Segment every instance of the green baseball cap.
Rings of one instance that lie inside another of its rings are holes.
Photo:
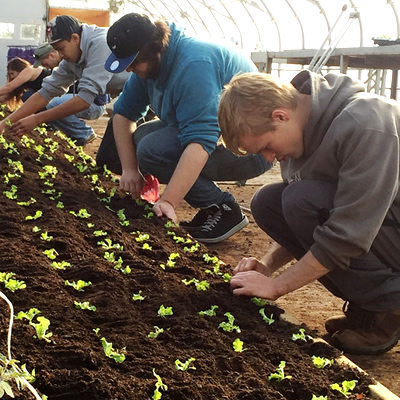
[[[34,56],[35,60],[33,66],[35,68],[39,67],[42,63],[43,59],[45,58],[54,50],[52,46],[47,42],[45,42],[37,47],[34,52]]]

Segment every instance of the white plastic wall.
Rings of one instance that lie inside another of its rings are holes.
[[[47,11],[47,0],[0,0],[0,85],[6,84],[6,75],[7,57],[10,46],[36,46],[45,40],[45,35]],[[3,32],[6,27],[7,33]],[[12,24],[7,26],[3,24]]]

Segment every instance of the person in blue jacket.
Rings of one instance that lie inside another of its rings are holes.
[[[173,23],[169,24],[163,20],[153,22],[145,15],[131,13],[122,17],[109,28],[107,42],[112,52],[105,64],[106,70],[116,73],[124,71],[133,72],[126,83],[120,96],[114,105],[114,114],[98,151],[96,161],[99,166],[107,165],[110,170],[121,175],[120,188],[135,197],[139,197],[144,184],[144,174],[151,174],[167,185],[159,201],[154,204],[154,211],[157,216],[166,217],[174,222],[178,222],[175,210],[184,198],[193,208],[201,208],[192,221],[180,222],[199,242],[216,243],[226,239],[247,225],[248,221],[232,194],[222,190],[214,181],[238,181],[245,180],[261,175],[273,165],[258,154],[240,158],[218,143],[220,132],[217,117],[219,94],[234,75],[257,70],[251,60],[232,47],[204,41],[188,36]],[[137,126],[136,122],[145,115],[150,105],[158,119]]]

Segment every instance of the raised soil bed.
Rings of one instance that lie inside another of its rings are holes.
[[[36,308],[41,315],[49,320],[48,339],[38,339],[34,327],[25,319],[15,319],[12,337],[12,356],[31,371],[35,367],[36,380],[32,385],[51,400],[133,400],[156,399],[157,378],[163,382],[159,392],[163,400],[228,399],[310,399],[314,396],[326,396],[329,400],[346,398],[331,388],[331,384],[357,380],[356,388],[349,395],[348,399],[394,398],[390,392],[383,394],[374,380],[355,366],[340,361],[341,353],[320,340],[293,341],[291,336],[302,328],[306,334],[315,337],[316,333],[306,327],[281,318],[284,311],[273,304],[259,305],[247,298],[233,297],[226,280],[232,266],[221,263],[216,253],[194,241],[180,227],[165,227],[165,221],[152,216],[146,204],[138,204],[125,194],[112,192],[117,183],[93,167],[91,159],[79,150],[50,132],[44,131],[20,142],[6,135],[0,146],[1,193],[0,250],[0,272],[16,274],[12,278],[26,283],[26,288],[11,292],[1,282],[1,289],[14,305],[16,314]],[[9,311],[5,303],[0,309],[0,352],[5,356]],[[124,354],[125,360],[119,363],[105,355],[101,338],[111,344],[116,353]],[[312,360],[313,355],[336,360],[332,366],[321,369],[314,367]],[[282,361],[286,362],[284,373],[293,377],[281,381],[269,380]],[[240,331],[224,331],[220,324],[228,321],[229,312]],[[32,394],[26,390],[20,392],[13,386],[16,399],[33,399]],[[92,283],[81,291],[65,284],[80,281]],[[76,309],[75,302],[89,302],[97,311]],[[193,358],[187,371],[175,369],[176,359],[184,363]],[[245,351],[236,353],[232,343],[238,338],[243,342]],[[161,317],[159,311],[161,306],[173,308],[173,315]],[[209,310],[216,305],[216,316],[199,315],[200,311]],[[266,323],[259,312],[262,307],[266,316],[276,320],[271,324]],[[148,333],[157,331],[156,326],[164,330],[154,339]],[[207,290],[197,290],[204,280],[210,285]],[[139,294],[145,298],[141,301],[132,298]]]

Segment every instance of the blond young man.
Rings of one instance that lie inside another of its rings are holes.
[[[324,77],[306,70],[299,73],[289,84],[263,73],[247,73],[234,77],[224,90],[220,101],[218,118],[225,145],[236,154],[260,154],[271,162],[275,159],[280,162],[283,182],[264,186],[254,196],[251,203],[252,213],[258,225],[276,241],[276,245],[260,260],[253,258],[243,258],[234,270],[231,286],[234,294],[260,297],[274,300],[317,279],[333,294],[345,300],[345,315],[329,318],[325,325],[333,345],[349,353],[372,354],[384,352],[395,346],[400,337],[400,157],[399,142],[400,108],[397,102],[365,92],[363,85],[347,76],[338,74],[328,74]],[[274,278],[270,275],[295,258],[295,263]]]

